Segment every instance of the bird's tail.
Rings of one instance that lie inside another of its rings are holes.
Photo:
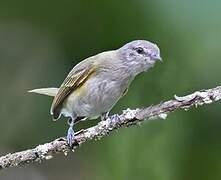
[[[58,92],[59,88],[42,88],[38,89],[34,89],[29,91],[28,92],[40,94],[54,97]]]

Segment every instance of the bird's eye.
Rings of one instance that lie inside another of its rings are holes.
[[[142,54],[144,52],[143,48],[139,47],[136,49],[136,51],[138,54]]]

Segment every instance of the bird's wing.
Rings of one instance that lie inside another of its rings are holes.
[[[85,62],[87,61],[84,61],[75,66],[72,70],[68,75],[59,89],[59,90],[54,99],[52,103],[51,109],[51,113],[53,116],[53,117],[55,120],[59,118],[63,102],[70,94],[78,88],[82,86],[87,80],[90,76],[96,72],[96,70],[95,66],[92,61],[88,60],[86,64]]]

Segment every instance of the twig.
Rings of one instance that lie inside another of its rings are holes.
[[[92,139],[99,139],[108,134],[115,129],[118,129],[122,127],[126,127],[138,124],[143,121],[148,120],[159,118],[165,119],[169,113],[175,110],[180,109],[187,109],[193,106],[197,106],[205,104],[209,104],[221,99],[221,86],[212,89],[197,91],[189,95],[181,97],[175,95],[175,99],[167,101],[154,106],[147,107],[147,108],[131,110],[130,109],[124,110],[121,115],[114,115],[106,120],[101,122],[97,125],[81,131],[77,132],[75,138],[76,138],[75,142],[73,146],[73,150],[74,150],[86,141]],[[25,150],[20,152],[10,153],[4,156],[0,157],[0,169],[2,169],[10,167],[14,167],[31,163],[37,161],[48,160],[52,158],[54,154],[58,153],[62,153],[66,154],[71,151],[66,142],[66,139],[62,137],[54,140],[54,141],[40,145],[32,149]]]

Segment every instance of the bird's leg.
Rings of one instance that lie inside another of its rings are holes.
[[[102,121],[106,121],[104,120],[108,119],[109,115],[108,117],[109,113],[109,110],[108,112],[102,113],[101,118]]]
[[[68,145],[72,148],[74,140],[74,128],[73,130],[74,123],[74,119],[71,117],[70,117],[67,122],[68,122],[69,128],[67,132],[67,141]]]
[[[87,118],[83,116],[78,116],[80,117],[74,117],[76,118],[70,117],[67,122],[70,127],[69,128],[67,134],[67,141],[68,145],[72,148],[75,138],[75,133],[73,127],[74,125],[81,121],[85,120]],[[79,131],[78,133],[80,133]]]

